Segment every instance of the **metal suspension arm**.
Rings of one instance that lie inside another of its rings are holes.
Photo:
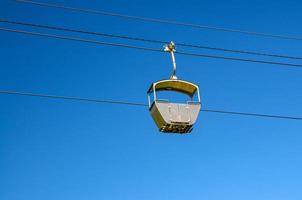
[[[173,71],[171,77],[169,78],[174,80],[177,79],[176,72],[176,63],[174,53],[176,49],[175,45],[172,41],[167,45],[166,45],[164,50],[167,52],[170,52],[171,54],[172,61],[173,67]]]

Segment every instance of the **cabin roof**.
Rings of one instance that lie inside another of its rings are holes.
[[[175,91],[183,93],[191,97],[195,94],[198,89],[198,87],[197,85],[187,81],[181,80],[177,80],[169,79],[167,80],[163,80],[153,83],[150,87],[148,91],[148,93],[152,92],[154,88],[155,90],[156,91]]]

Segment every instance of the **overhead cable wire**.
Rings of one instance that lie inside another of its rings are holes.
[[[180,51],[174,53],[177,54],[188,56],[201,57],[207,58],[220,59],[227,60],[238,61],[247,62],[258,63],[265,64],[276,65],[280,65],[292,67],[302,67],[302,65],[298,64],[285,63],[279,62],[267,61],[259,60],[249,59],[239,58],[231,57],[219,56],[203,54],[190,53],[182,52],[178,52]]]
[[[79,97],[67,96],[61,96],[45,94],[37,93],[20,92],[16,91],[4,90],[0,90],[0,94],[7,95],[15,95],[22,96],[37,97],[53,99],[58,99],[83,102],[99,103],[118,104],[122,105],[133,106],[148,107],[148,104],[125,101],[104,100],[100,99],[95,99]],[[281,115],[274,115],[258,113],[242,112],[228,111],[224,110],[208,109],[201,109],[200,112],[216,113],[232,115],[245,116],[255,117],[268,118],[282,119],[289,120],[298,120],[302,121],[302,117],[287,116]]]
[[[285,116],[279,115],[262,114],[258,113],[241,112],[228,111],[222,110],[203,109],[200,110],[203,112],[217,113],[224,114],[236,115],[249,116],[258,117],[275,118],[280,119],[297,120],[302,120],[302,117]]]
[[[99,36],[108,37],[118,38],[130,40],[140,41],[152,43],[166,44],[169,43],[168,41],[149,39],[142,38],[138,37],[134,37],[123,35],[110,34],[106,33],[96,32],[69,28],[63,27],[44,25],[42,24],[30,23],[19,21],[8,20],[4,19],[0,19],[0,22],[10,24],[27,26],[41,28],[55,30],[63,31],[68,32],[72,32],[84,34],[95,35]],[[242,50],[230,49],[200,45],[189,44],[180,42],[181,43],[177,43],[177,46],[179,46],[195,48],[211,50],[228,52],[246,54],[261,56],[273,57],[291,59],[302,60],[302,57],[291,56],[285,55],[266,53],[252,51]]]
[[[86,102],[102,103],[119,104],[135,106],[144,106],[144,107],[148,106],[147,104],[130,102],[120,101],[107,100],[103,100],[87,98],[76,97],[66,96],[59,96],[55,95],[41,94],[24,92],[10,91],[2,90],[1,89],[0,94],[6,94],[24,96],[41,97],[45,98],[56,99],[70,100]]]
[[[121,47],[147,51],[160,52],[165,52],[165,51],[158,49],[144,47],[138,46],[130,45],[119,43],[103,42],[94,40],[84,39],[76,37],[70,37],[58,35],[42,33],[27,31],[20,30],[14,29],[0,28],[0,31],[18,33],[26,35],[38,36],[43,37],[59,39],[64,40],[75,41],[79,42],[90,43],[98,45],[103,45]],[[218,56],[205,54],[199,54],[182,52],[178,51],[179,52],[174,52],[181,55],[198,57],[209,58],[218,59],[229,60],[247,62],[266,64],[274,65],[278,65],[290,67],[297,67],[301,68],[302,66],[301,64],[296,64],[280,62],[275,62],[259,60],[247,59],[231,57]]]
[[[241,30],[241,29],[224,28],[222,27],[203,25],[190,23],[171,20],[160,19],[158,18],[153,18],[138,16],[129,15],[118,13],[91,9],[87,9],[75,7],[67,6],[56,4],[47,3],[39,2],[28,0],[15,0],[16,2],[29,4],[37,6],[67,10],[75,12],[88,13],[98,15],[110,16],[115,17],[123,18],[131,20],[135,20],[139,21],[156,23],[167,24],[186,27],[196,28],[201,29],[205,29],[217,31],[236,33],[247,35],[274,38],[292,40],[297,40],[301,41],[302,37],[288,36],[276,34],[271,34],[259,32]]]
[[[136,49],[141,50],[157,52],[165,52],[162,50],[155,49],[151,48],[147,48],[138,46],[129,45],[118,43],[103,42],[94,40],[84,39],[80,38],[63,36],[59,35],[50,34],[27,31],[19,30],[14,29],[0,28],[0,31],[9,32],[18,33],[26,35],[38,36],[43,37],[59,39],[64,40],[74,41],[87,43],[91,43],[99,45],[103,45],[120,47]],[[301,66],[302,68],[302,65]]]

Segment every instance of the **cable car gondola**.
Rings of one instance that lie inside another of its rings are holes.
[[[175,44],[172,42],[165,47],[165,51],[171,53],[173,66],[173,72],[170,79],[165,80],[161,80],[151,84],[148,91],[148,99],[149,111],[159,130],[160,131],[166,133],[178,133],[182,134],[189,133],[192,131],[194,123],[196,122],[201,106],[200,100],[199,87],[195,84],[188,81],[182,80],[177,79],[176,74],[176,64],[174,55],[175,49]],[[157,98],[157,92],[168,92],[166,91],[178,92],[183,94],[189,97],[189,101],[182,103],[177,103],[173,101],[165,100]],[[153,94],[153,100],[151,104],[151,97]]]

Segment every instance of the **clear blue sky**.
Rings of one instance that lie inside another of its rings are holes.
[[[0,200],[101,200],[184,200],[300,200],[302,196],[302,144],[302,123],[298,121],[280,120],[205,113],[201,113],[193,133],[188,135],[165,135],[158,132],[146,108],[118,105],[85,103],[27,97],[0,95]],[[147,103],[146,92],[151,82],[169,77],[171,70],[170,56],[163,54],[34,37],[0,32],[0,89],[61,95],[142,102]],[[287,115],[302,116],[302,70],[296,68],[177,56],[178,76],[200,85],[204,108]],[[133,15],[176,20],[208,25],[279,34],[301,36],[302,3],[298,1],[259,1],[219,1],[215,0],[193,1],[121,1],[91,1],[43,0],[43,2],[61,3],[65,5],[118,12]],[[220,47],[261,51],[300,56],[302,42],[243,36],[238,34],[225,33],[156,24],[150,24],[109,17],[82,14],[31,6],[2,0],[0,4],[1,18],[53,25],[154,39],[168,40]],[[87,36],[101,41],[120,42],[120,40]],[[199,53],[209,53],[218,55],[237,56],[233,54],[224,54],[200,50]],[[0,26],[28,30],[32,29],[2,24]],[[128,42],[134,45],[146,45],[138,42]],[[161,48],[160,44],[149,47]],[[241,56],[248,59],[252,56]],[[191,50],[179,48],[184,51]]]

